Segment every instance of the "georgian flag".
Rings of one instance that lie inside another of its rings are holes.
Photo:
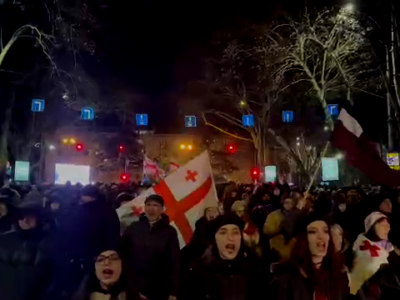
[[[155,180],[159,180],[165,177],[165,173],[164,170],[161,169],[157,163],[145,155],[144,154],[143,165],[143,173],[144,175],[152,177]]]
[[[400,172],[391,169],[382,159],[375,144],[368,137],[360,123],[357,119],[352,106],[347,100],[339,114],[331,139],[332,145],[339,149],[343,150],[346,154],[346,158],[350,164],[354,166],[371,178],[372,181],[377,184],[382,184],[390,186],[400,186]]]
[[[140,216],[138,215],[144,211],[144,202],[148,195],[154,194],[158,194],[163,197],[165,204],[165,213],[169,216],[172,226],[176,228],[181,248],[185,246],[190,240],[193,234],[196,222],[204,213],[205,208],[212,207],[218,207],[218,200],[211,168],[208,152],[206,150],[185,165],[181,167],[168,176],[158,184],[149,189],[138,197],[117,209],[117,213],[123,226],[128,226],[127,222],[132,222],[132,215]]]

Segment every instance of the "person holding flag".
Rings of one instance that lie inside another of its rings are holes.
[[[164,213],[164,200],[160,195],[152,194],[145,199],[144,212],[140,216],[139,221],[132,223],[127,229],[123,235],[122,240],[123,257],[127,263],[126,267],[129,284],[135,287],[140,293],[141,299],[156,300],[172,300],[176,299],[178,285],[179,267],[179,256],[180,248],[176,229],[170,225],[169,217]]]

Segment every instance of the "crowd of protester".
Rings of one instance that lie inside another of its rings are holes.
[[[138,184],[73,186],[8,186],[0,189],[0,300],[137,300],[206,300],[241,300],[264,299],[297,300],[396,299],[400,296],[400,203],[399,191],[382,187],[350,187],[341,189],[318,187],[305,191],[285,184],[241,185],[231,183],[218,187],[219,197],[213,206],[204,207],[204,215],[197,221],[192,240],[180,250],[177,232],[164,212],[164,199],[156,194],[146,197],[144,213],[128,227],[122,229],[115,209],[135,198],[146,188]]]

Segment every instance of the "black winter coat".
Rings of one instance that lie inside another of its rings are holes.
[[[25,231],[21,230],[2,235],[0,237],[0,300],[24,300],[41,299],[50,283],[52,267],[52,263],[50,253],[50,243],[45,232],[39,229]]]
[[[179,243],[176,230],[169,223],[169,219],[167,215],[162,215],[162,219],[151,226],[143,213],[139,220],[129,226],[123,235],[122,248],[125,264],[124,268],[127,273],[129,283],[135,286],[136,290],[149,298],[149,300],[157,299],[167,299],[169,295],[177,295],[179,275]]]
[[[9,232],[13,230],[13,220],[11,216],[9,215],[5,216],[0,218],[0,234],[8,233]]]
[[[207,221],[207,220],[204,216],[197,221],[195,225],[196,227],[192,238],[189,244],[186,245],[180,252],[180,276],[181,278],[186,274],[189,269],[191,264],[196,260],[202,257],[206,249],[211,245],[212,241],[212,229],[211,222]]]
[[[265,286],[267,282],[261,274],[254,261],[244,254],[239,254],[235,260],[231,261],[224,260],[213,250],[207,250],[205,255],[199,260],[195,262],[183,281],[182,292],[179,298],[181,300],[243,300],[266,299],[266,290]]]
[[[278,300],[314,300],[314,291],[312,284],[310,280],[301,275],[298,269],[292,266],[285,266],[284,271],[274,276],[274,279],[272,283],[272,290],[271,290],[273,297],[271,298]],[[329,300],[347,300],[350,294],[349,285],[347,274],[344,271],[342,275],[335,283],[335,294],[330,296]]]
[[[106,202],[99,200],[83,204],[61,215],[55,224],[56,229],[54,230],[55,250],[53,254],[53,258],[56,263],[52,283],[47,293],[46,299],[52,300],[69,299],[76,290],[87,272],[92,269],[95,256],[99,255],[102,251],[115,249],[119,246],[120,236],[120,225],[118,217],[115,211]]]
[[[97,200],[89,203],[82,204],[58,219],[58,225],[60,229],[60,237],[59,241],[62,246],[61,250],[66,252],[68,258],[77,259],[92,259],[101,252],[106,250],[115,249],[118,245],[120,237],[120,223],[116,211],[104,201]]]
[[[400,256],[396,255],[393,250],[389,255],[388,262],[389,260],[389,264],[382,265],[380,269],[366,282],[358,292],[355,299],[360,300],[383,300],[400,299]]]
[[[78,290],[71,299],[74,300],[90,300],[92,293],[97,292],[110,296],[110,300],[140,300],[139,294],[135,291],[130,289],[130,287],[126,285],[124,280],[120,277],[120,281],[115,284],[110,290],[106,291],[102,289],[98,280],[93,273],[84,278]]]

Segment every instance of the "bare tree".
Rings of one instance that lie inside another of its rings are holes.
[[[327,102],[330,96],[345,92],[347,92],[347,99],[351,100],[352,89],[363,90],[366,84],[365,78],[366,74],[376,73],[377,69],[373,67],[373,59],[368,39],[368,29],[363,28],[359,23],[355,12],[346,7],[339,10],[328,10],[314,14],[305,13],[301,22],[291,22],[276,27],[273,31],[278,33],[279,29],[289,38],[289,43],[275,45],[280,49],[284,49],[287,54],[285,62],[282,66],[282,71],[288,74],[295,74],[307,80],[318,98],[325,113],[326,124],[332,131],[333,127],[333,121],[328,111]]]

